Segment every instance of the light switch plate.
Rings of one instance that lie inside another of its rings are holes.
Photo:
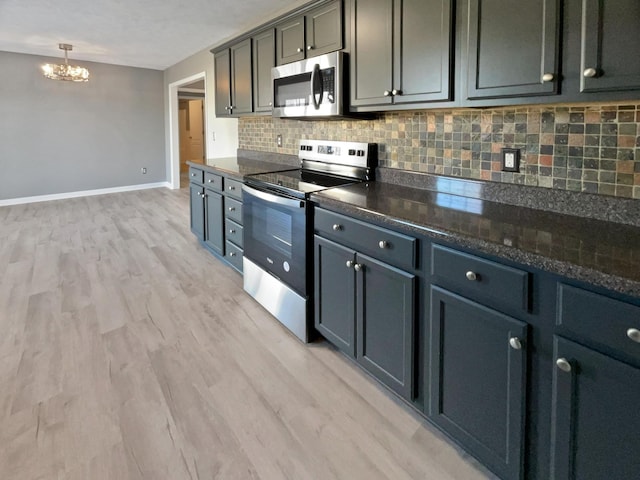
[[[502,171],[513,172],[519,172],[520,156],[520,149],[512,148],[502,148]]]

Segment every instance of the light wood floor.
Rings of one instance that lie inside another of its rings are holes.
[[[159,189],[0,208],[0,476],[1,480],[62,479],[68,480],[341,479],[490,479],[483,469],[449,444],[442,436],[324,342],[305,347],[242,291],[241,277],[201,248],[188,228],[188,190]]]

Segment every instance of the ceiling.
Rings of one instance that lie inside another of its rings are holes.
[[[0,0],[0,51],[63,57],[63,52],[57,48],[59,43],[73,44],[73,50],[69,55],[71,60],[82,60],[163,70],[193,54],[217,44],[306,2],[290,0],[191,0],[187,2],[175,0]]]

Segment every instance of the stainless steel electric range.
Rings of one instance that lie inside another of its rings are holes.
[[[313,140],[301,140],[299,150],[300,168],[289,170],[245,176],[243,190],[244,256],[243,263],[244,289],[303,342],[309,342],[313,336],[313,209],[309,201],[310,194],[327,189],[372,180],[377,164],[377,145],[368,143]]]

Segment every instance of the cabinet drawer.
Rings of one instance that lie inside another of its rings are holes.
[[[219,175],[209,172],[204,172],[204,180],[206,188],[216,191],[221,192],[223,191],[223,176]]]
[[[228,197],[225,200],[225,214],[227,218],[232,220],[237,223],[242,224],[242,204],[241,202]]]
[[[204,171],[191,166],[189,168],[189,181],[197,183],[202,184],[204,179]]]
[[[376,226],[336,213],[321,209],[315,209],[315,230],[320,235],[356,249],[375,258],[404,269],[415,269],[417,261],[417,239],[383,228]]]
[[[575,287],[559,283],[558,294],[557,325],[562,332],[568,336],[607,347],[640,360],[640,307]]]
[[[242,200],[242,182],[228,178],[226,178],[225,183],[225,192],[227,196],[234,198],[238,200]]]
[[[529,272],[517,269],[472,255],[434,244],[432,250],[431,273],[434,277],[434,282],[448,289],[484,304],[500,309],[529,310]]]
[[[239,247],[243,248],[243,226],[227,218],[225,221],[225,231],[226,239]]]
[[[243,262],[243,250],[229,241],[226,241],[226,248],[225,259],[233,266],[238,270],[242,272]]]

